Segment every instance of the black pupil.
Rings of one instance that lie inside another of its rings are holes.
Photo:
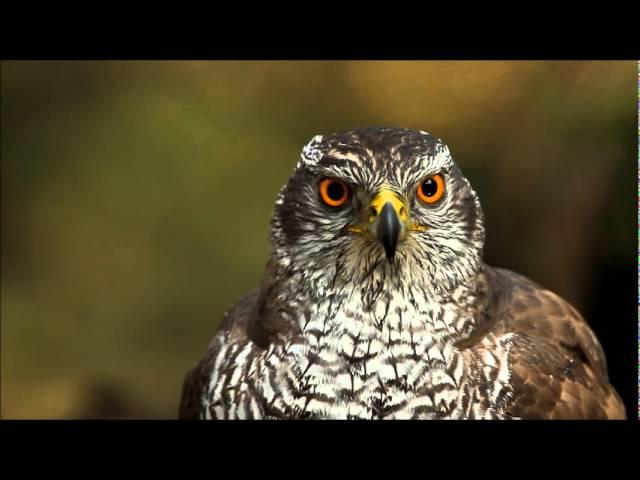
[[[327,193],[330,199],[337,201],[342,199],[344,195],[344,186],[338,182],[333,181],[329,184],[327,188]]]
[[[425,180],[422,185],[422,192],[425,196],[430,197],[436,194],[437,190],[437,185],[435,181],[433,179],[429,178],[429,179]]]

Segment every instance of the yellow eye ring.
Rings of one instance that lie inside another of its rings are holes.
[[[418,199],[427,204],[432,204],[441,199],[445,190],[444,180],[441,174],[436,174],[425,179],[418,185],[417,192]]]
[[[350,190],[346,183],[336,179],[330,178],[325,178],[319,182],[319,191],[322,201],[326,204],[332,207],[339,207],[345,204],[349,196]]]

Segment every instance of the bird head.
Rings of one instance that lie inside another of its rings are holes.
[[[386,275],[417,278],[445,290],[450,290],[476,272],[479,267],[484,240],[483,214],[477,195],[454,162],[447,146],[438,139],[422,131],[392,128],[364,128],[325,136],[315,136],[303,149],[300,160],[288,182],[280,192],[273,217],[272,239],[275,257],[289,267],[343,275],[353,280],[379,269]]]

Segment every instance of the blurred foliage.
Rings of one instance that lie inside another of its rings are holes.
[[[259,282],[269,252],[268,229],[274,198],[296,163],[302,145],[315,134],[370,125],[388,125],[425,129],[444,140],[482,198],[488,230],[486,256],[489,263],[522,272],[567,298],[584,312],[596,290],[599,268],[625,265],[636,241],[627,229],[634,224],[636,115],[636,62],[71,62],[1,62],[1,380],[2,418],[175,418],[183,374],[201,356],[225,310]]]

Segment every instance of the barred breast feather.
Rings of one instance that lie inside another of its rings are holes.
[[[277,331],[279,323],[272,318],[260,329],[260,293],[256,290],[236,305],[225,317],[204,358],[185,378],[180,414],[183,419],[334,418],[410,419],[415,418],[435,419],[624,418],[624,408],[615,390],[608,383],[604,354],[595,336],[579,314],[558,296],[511,272],[485,266],[476,283],[480,296],[466,311],[452,305],[433,308],[382,296],[368,313],[356,312],[357,295],[331,293],[331,300],[319,301],[317,309],[301,313],[303,328]],[[449,342],[449,331],[463,326],[465,315],[474,329],[463,341]]]

